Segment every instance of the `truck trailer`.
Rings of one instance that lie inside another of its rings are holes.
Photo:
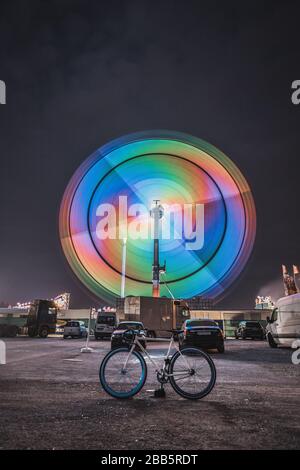
[[[177,300],[163,297],[127,296],[129,297],[117,299],[116,310],[117,321],[141,321],[147,331],[147,336],[150,337],[166,336],[166,330],[176,329],[180,329],[184,321],[190,317],[190,311],[187,303],[183,300]]]

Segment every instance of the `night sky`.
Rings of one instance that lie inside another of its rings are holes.
[[[220,305],[224,307],[238,308],[252,307],[257,293],[282,295],[281,264],[300,264],[299,170],[300,164],[300,107],[291,103],[291,83],[300,77],[300,9],[296,2],[264,2],[138,1],[0,1],[0,79],[7,83],[7,104],[0,107],[0,300],[9,303],[53,296],[64,291],[72,292],[72,307],[87,307],[95,304],[95,299],[75,279],[62,254],[58,233],[58,216],[60,201],[68,181],[81,162],[96,149],[110,140],[128,133],[149,129],[167,129],[185,132],[205,140],[219,148],[233,160],[247,179],[252,189],[257,211],[258,227],[254,251],[243,274]]]

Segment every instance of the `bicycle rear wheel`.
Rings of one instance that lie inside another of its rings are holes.
[[[99,375],[100,381],[103,388],[108,394],[115,398],[131,398],[141,390],[146,380],[147,374],[147,367],[144,358],[139,352],[133,351],[132,353],[126,348],[118,348],[108,353],[104,358],[100,366]]]
[[[171,359],[169,372],[170,376],[170,382],[174,390],[183,397],[189,399],[200,399],[210,393],[214,386],[216,381],[216,369],[213,361],[208,354],[197,348],[185,348],[180,351],[178,351],[173,355]]]

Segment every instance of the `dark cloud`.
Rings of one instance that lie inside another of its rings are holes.
[[[223,303],[228,306],[250,306],[261,287],[280,275],[280,263],[300,263],[299,246],[300,224],[298,216],[299,142],[300,107],[291,105],[291,81],[300,78],[298,36],[299,7],[296,2],[223,2],[175,1],[154,2],[130,1],[90,2],[76,1],[1,2],[0,35],[0,78],[7,83],[7,105],[0,107],[0,196],[1,200],[0,261],[0,300],[14,300],[53,295],[62,290],[71,290],[75,304],[86,305],[93,301],[75,282],[60,251],[57,226],[59,204],[65,187],[74,170],[90,153],[110,139],[129,132],[154,128],[165,128],[187,132],[211,142],[228,154],[244,173],[253,190],[258,214],[258,231],[254,253],[245,273]]]

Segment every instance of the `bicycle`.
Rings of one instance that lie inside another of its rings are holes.
[[[164,359],[162,367],[159,367],[140,342],[137,335],[134,331],[128,330],[124,332],[123,336],[128,342],[128,347],[120,347],[109,352],[104,358],[100,366],[99,374],[100,382],[104,390],[111,396],[115,398],[125,399],[130,398],[137,394],[143,387],[146,381],[147,375],[147,364],[141,352],[137,351],[137,348],[144,353],[150,362],[154,365],[157,378],[162,390],[164,385],[169,382],[176,393],[184,398],[191,399],[200,399],[211,393],[216,381],[216,369],[213,361],[210,356],[200,349],[192,347],[184,347],[181,351],[174,341],[174,336],[183,332],[180,330],[167,330],[172,333],[167,353]],[[165,339],[152,339],[147,338],[147,341],[165,341]],[[175,346],[176,352],[170,355],[171,349]]]

